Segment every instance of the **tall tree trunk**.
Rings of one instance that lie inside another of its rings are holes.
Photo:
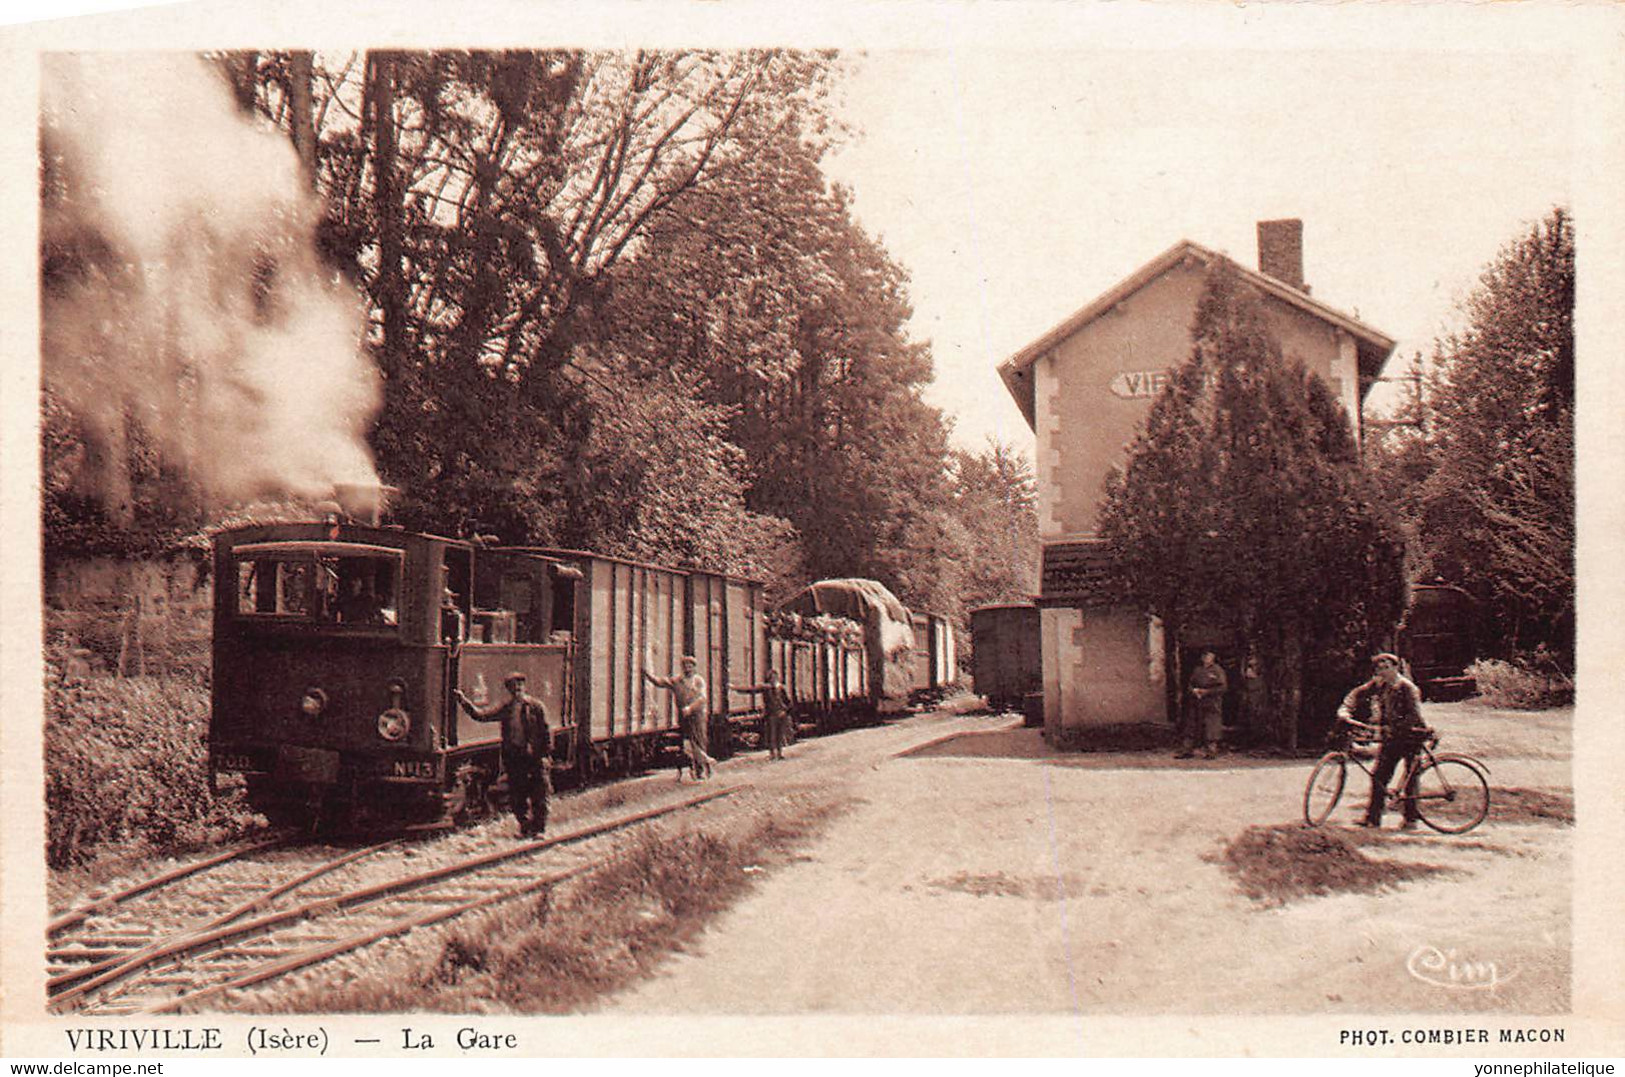
[[[291,135],[297,153],[303,167],[307,183],[314,190],[316,186],[317,162],[316,150],[318,133],[314,129],[312,87],[313,54],[307,51],[292,51],[288,57]]]
[[[228,52],[222,62],[238,108],[246,114],[252,114],[255,109],[257,93],[257,74],[258,52],[249,50]]]
[[[401,209],[402,194],[398,171],[397,134],[394,115],[394,53],[380,51],[368,53],[363,114],[373,148],[375,175],[373,198],[379,248],[377,295],[383,319],[382,361],[387,382],[398,378],[406,359],[406,284],[401,265],[403,250]]]
[[[115,405],[107,410],[104,422],[88,431],[85,440],[87,466],[84,470],[91,491],[99,497],[109,521],[118,529],[127,531],[134,526],[134,497],[129,467],[129,418],[123,405]]]

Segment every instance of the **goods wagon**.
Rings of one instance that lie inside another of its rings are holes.
[[[1410,675],[1426,699],[1460,699],[1474,693],[1474,681],[1465,671],[1475,658],[1475,629],[1478,612],[1476,600],[1462,588],[1443,584],[1424,584],[1413,587],[1410,604],[1399,630],[1396,649],[1408,664]]]
[[[931,705],[941,701],[958,680],[956,645],[952,625],[942,616],[926,613],[913,613],[910,620],[913,636],[909,657],[910,703]]]
[[[864,681],[865,705],[871,716],[899,713],[908,709],[913,680],[914,633],[909,612],[880,582],[864,579],[834,579],[815,582],[780,604],[778,612],[808,618],[831,616],[854,622],[862,628],[866,670]]]
[[[1039,609],[1032,605],[1008,604],[981,607],[971,612],[972,667],[975,691],[986,698],[990,707],[996,710],[1021,709],[1027,698],[1042,691],[1041,645]]]
[[[864,626],[848,619],[827,615],[808,617],[780,611],[770,617],[769,644],[774,668],[780,669],[792,706],[792,718],[797,729],[809,726],[816,732],[825,733],[842,729],[872,714]]]

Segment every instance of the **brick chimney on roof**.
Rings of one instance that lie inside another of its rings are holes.
[[[1257,222],[1258,267],[1260,272],[1305,293],[1310,291],[1304,280],[1303,255],[1303,222],[1296,218]]]

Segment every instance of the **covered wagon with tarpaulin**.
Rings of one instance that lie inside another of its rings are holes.
[[[863,627],[868,710],[876,716],[907,710],[913,684],[911,662],[915,638],[910,612],[884,585],[869,579],[833,579],[814,582],[779,605],[778,612],[798,614],[803,617],[834,616],[853,621]]]

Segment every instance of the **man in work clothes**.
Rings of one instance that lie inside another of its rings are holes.
[[[1402,761],[1406,768],[1402,829],[1415,829],[1419,816],[1415,799],[1415,756],[1431,731],[1421,716],[1419,688],[1399,673],[1399,657],[1389,653],[1381,653],[1373,657],[1375,676],[1353,690],[1344,698],[1338,712],[1339,719],[1354,721],[1355,712],[1362,702],[1369,702],[1372,721],[1381,731],[1381,746],[1377,763],[1372,775],[1371,793],[1365,817],[1360,826],[1380,827],[1385,804],[1387,786]]]
[[[1228,678],[1223,668],[1218,665],[1215,652],[1208,650],[1202,652],[1201,663],[1192,673],[1189,679],[1189,692],[1195,698],[1193,719],[1187,745],[1178,755],[1182,758],[1187,758],[1194,754],[1195,743],[1199,737],[1204,745],[1206,758],[1213,759],[1218,755],[1222,734],[1223,712],[1223,698],[1228,688]]]
[[[767,675],[767,682],[759,685],[730,685],[731,690],[742,693],[762,695],[769,754],[769,759],[782,759],[784,747],[788,739],[789,725],[789,702],[787,693],[781,682],[781,676],[777,668],[769,668]]]
[[[694,779],[699,780],[711,776],[713,760],[708,754],[708,703],[706,682],[697,672],[697,659],[690,655],[681,657],[682,675],[670,677],[658,677],[647,668],[650,663],[646,659],[644,676],[650,683],[673,691],[677,705],[686,752],[690,757]]]
[[[547,722],[544,703],[525,693],[526,676],[516,670],[503,681],[509,697],[481,711],[459,689],[454,693],[463,710],[477,722],[500,721],[502,732],[501,761],[508,778],[510,804],[518,823],[520,836],[539,836],[545,832],[551,788],[549,772],[552,748],[552,731]]]

